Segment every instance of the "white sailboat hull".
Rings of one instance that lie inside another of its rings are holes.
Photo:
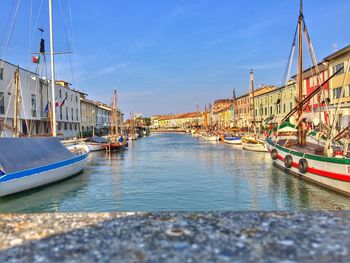
[[[102,143],[86,143],[86,144],[90,149],[91,152],[97,151],[101,151],[106,149],[106,145]]]
[[[24,191],[35,188],[55,182],[65,179],[74,175],[80,172],[84,169],[86,160],[88,156],[89,152],[89,148],[86,146],[73,146],[76,148],[82,148],[85,152],[83,155],[74,157],[74,158],[56,163],[51,164],[26,170],[8,174],[0,177],[0,196],[4,196]]]
[[[266,145],[267,144],[259,143],[254,144],[252,143],[243,143],[243,149],[251,151],[260,152],[268,152]]]
[[[207,140],[210,141],[219,141],[219,137],[217,136],[208,136],[204,138]]]
[[[242,141],[240,139],[234,140],[228,140],[224,139],[223,141],[228,144],[237,145],[242,145]]]
[[[289,151],[282,147],[276,147],[275,143],[271,142],[267,142],[267,147],[270,154],[273,150],[277,150],[277,158],[273,161],[274,165],[296,176],[301,178],[312,182],[322,186],[326,188],[331,189],[344,194],[350,195],[350,163],[348,158],[340,159],[333,157],[322,157],[314,155],[306,154],[302,156],[298,156],[295,151]],[[308,165],[307,171],[304,173],[300,171],[299,167],[299,163],[301,159],[305,159],[307,161]],[[293,160],[292,166],[288,169],[285,165],[285,160],[287,155],[291,155]]]

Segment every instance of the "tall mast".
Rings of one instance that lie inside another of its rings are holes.
[[[15,87],[15,92],[14,111],[14,123],[13,127],[14,133],[13,135],[16,139],[18,136],[18,130],[19,112],[20,95],[19,92],[19,69],[17,66],[14,77]]]
[[[115,134],[113,135],[118,135],[118,113],[117,96],[117,92],[115,88],[114,91],[113,102],[114,120],[113,119],[115,126]]]
[[[255,113],[255,103],[254,99],[255,101],[254,90],[254,74],[252,69],[251,68],[250,74],[250,78],[251,94],[251,100],[253,115],[253,122],[254,134],[256,131],[256,123],[255,116],[256,118]]]
[[[56,113],[55,106],[56,102],[55,95],[55,77],[54,58],[54,50],[53,31],[53,24],[52,5],[52,0],[49,0],[49,11],[50,31],[50,52],[51,72],[51,89],[52,99],[51,97],[52,105],[52,134],[55,138],[57,136],[56,123]]]
[[[232,98],[232,102],[233,108],[232,107],[233,117],[233,127],[237,126],[236,125],[236,110],[235,103],[236,97],[235,88],[233,88]]]
[[[297,104],[299,105],[301,102],[303,98],[303,44],[302,40],[303,26],[303,5],[302,0],[300,0],[300,12],[298,22],[298,64],[297,85]],[[306,134],[304,130],[304,125],[303,121],[300,120],[301,117],[303,112],[302,107],[300,107],[297,113],[298,129],[298,144],[303,147],[306,143]]]

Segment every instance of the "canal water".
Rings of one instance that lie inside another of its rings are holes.
[[[50,212],[57,211],[61,212],[76,211],[197,211],[220,210],[290,210],[325,209],[329,210],[342,209],[350,209],[350,198],[343,196],[295,178],[273,166],[269,154],[244,151],[235,146],[225,144],[217,142],[210,142],[183,134],[154,134],[130,143],[127,151],[109,155],[104,152],[91,153],[87,162],[87,167],[83,173],[61,182],[30,191],[8,197],[0,198],[0,212]]]

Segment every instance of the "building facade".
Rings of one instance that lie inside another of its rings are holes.
[[[342,49],[328,56],[324,59],[328,64],[328,69],[330,77],[339,70],[338,74],[332,78],[329,83],[331,106],[332,106],[331,115],[332,116],[336,115],[337,124],[336,125],[338,129],[341,129],[350,126],[350,74],[348,70],[349,66],[350,50],[350,44]],[[340,103],[338,111],[335,110],[339,102]],[[344,83],[344,89],[342,92],[343,85]]]
[[[96,134],[97,116],[97,106],[96,102],[93,101],[86,98],[86,96],[82,94],[80,99],[81,103],[81,131],[83,136],[93,136]]]

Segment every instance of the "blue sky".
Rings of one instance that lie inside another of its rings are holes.
[[[206,103],[212,102],[216,99],[230,97],[234,87],[238,96],[244,93],[249,89],[249,69],[254,69],[256,85],[263,84],[280,85],[297,20],[299,4],[297,0],[254,0],[248,1],[226,0],[104,0],[98,1],[54,0],[55,51],[75,50],[72,56],[56,56],[57,78],[72,82],[76,88],[89,94],[89,98],[96,99],[109,103],[114,87],[118,90],[120,107],[127,117],[131,111],[149,116],[153,114],[195,111],[197,102],[202,109]],[[21,0],[9,47],[5,48],[10,29],[8,19],[13,17],[16,0],[1,0],[0,19],[0,30],[1,44],[0,57],[11,62],[33,70],[34,66],[30,61],[29,51],[37,51],[40,35],[36,28],[41,25],[48,30],[47,0]],[[316,54],[319,60],[333,52],[335,43],[338,49],[350,44],[350,35],[348,31],[350,4],[348,0],[321,1],[313,0],[304,0],[304,12]],[[48,45],[49,36],[47,30],[44,35]]]

